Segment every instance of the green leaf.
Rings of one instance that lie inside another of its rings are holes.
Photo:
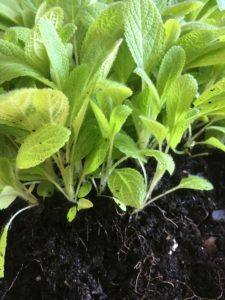
[[[50,81],[46,79],[42,73],[37,69],[30,65],[26,60],[26,58],[21,48],[7,41],[1,40],[0,41],[0,84],[11,80],[15,78],[28,76],[33,78],[39,81],[44,83],[48,86],[55,86]]]
[[[181,74],[183,70],[183,68],[185,64],[185,52],[182,47],[178,46],[171,47],[164,57],[161,64],[158,75],[157,80],[157,88],[159,92],[160,95],[165,94],[170,87],[174,80],[178,78]]]
[[[182,114],[188,111],[195,96],[196,95],[198,86],[197,87],[197,82],[191,75],[187,74],[178,78],[171,87],[166,96],[167,98],[167,119],[170,130],[174,125]]]
[[[119,82],[126,83],[131,74],[135,67],[135,64],[131,54],[127,45],[125,41],[123,41],[120,48],[116,59],[114,63],[113,69],[115,73],[116,77],[116,78]]]
[[[0,123],[30,131],[40,128],[43,124],[50,123],[56,123],[62,125],[64,124],[67,118],[69,108],[68,105],[68,101],[64,94],[59,91],[55,90],[45,89],[37,90],[39,89],[23,89],[19,90],[15,90],[12,92],[0,95]]]
[[[8,158],[0,157],[0,186],[4,187],[5,186],[15,186],[13,185],[17,182],[16,177],[13,166],[9,159]]]
[[[132,112],[131,108],[126,105],[118,105],[120,106],[116,106],[113,110],[110,119],[110,123],[111,135],[114,135],[118,133],[119,132],[126,121],[128,117],[131,113]]]
[[[163,23],[159,12],[152,0],[142,0],[138,1],[134,0],[128,0],[128,1],[125,13],[125,38],[131,53],[137,66],[147,72],[150,72],[160,59],[163,53],[164,47],[164,32]]]
[[[39,185],[37,187],[37,194],[41,197],[45,198],[47,197],[51,197],[53,195],[54,191],[54,185],[51,183],[47,181],[41,181]]]
[[[142,116],[141,119],[143,123],[146,128],[147,130],[148,128],[149,133],[155,137],[159,145],[162,145],[162,143],[166,137],[168,130],[167,128],[160,123],[154,120],[152,120]]]
[[[124,3],[118,2],[106,9],[99,15],[89,28],[83,43],[81,51],[81,62],[88,65],[90,69],[91,76],[95,76],[105,63],[106,60],[113,60],[113,57],[109,58],[110,54],[115,58],[113,52],[117,53],[118,49],[116,49],[118,45],[117,42],[122,38],[123,28],[123,13]],[[107,73],[106,71],[103,73]]]
[[[147,150],[140,150],[140,153],[146,156],[153,157],[156,159],[159,164],[160,168],[161,169],[169,172],[170,175],[172,175],[174,171],[175,167],[175,164],[171,155],[167,154],[157,150],[145,149]]]
[[[93,111],[97,120],[101,133],[103,138],[109,138],[110,136],[110,125],[106,117],[100,108],[92,101],[90,103]]]
[[[191,104],[197,92],[198,87],[195,79],[191,75],[187,74],[180,77],[172,84],[170,89],[166,95],[167,99],[166,105],[167,113],[167,121],[169,129],[169,143],[172,148],[175,148],[181,139],[183,134],[193,120],[194,116],[189,118],[188,119],[188,115],[191,110]]]
[[[201,1],[197,1],[185,0],[184,2],[178,3],[174,5],[170,6],[163,11],[163,16],[169,16],[182,17],[192,12],[201,8],[202,8],[203,4]]]
[[[35,132],[29,135],[21,146],[18,153],[16,161],[17,167],[20,169],[25,169],[33,167],[43,162],[48,158],[55,153],[61,148],[62,148],[69,138],[70,134],[69,130],[59,125],[46,125]]]
[[[97,89],[98,89],[102,90],[104,94],[108,97],[110,97],[113,99],[114,105],[118,105],[122,104],[123,101],[128,98],[132,95],[132,90],[126,86],[117,82],[109,80],[102,80],[97,83]]]
[[[80,199],[79,198],[77,210],[79,211],[81,210],[88,209],[93,207],[93,203],[89,200],[84,198]]]
[[[87,85],[89,77],[89,70],[87,65],[82,64],[77,67],[73,69],[69,75],[65,80],[65,85],[64,83],[63,91],[67,96],[70,102],[70,122],[72,122],[79,112],[83,104],[83,98],[85,94],[86,89],[85,89]]]
[[[116,148],[127,156],[130,157],[146,162],[146,161],[145,157],[141,154],[140,155],[139,149],[137,145],[133,139],[125,133],[118,133],[115,138],[114,145],[115,149]]]
[[[16,191],[10,186],[5,186],[0,193],[0,210],[6,209],[7,208],[14,202],[18,195]]]
[[[59,34],[61,39],[63,43],[65,43],[69,42],[72,38],[77,28],[75,24],[71,23],[68,23],[61,29]]]
[[[199,106],[203,104],[211,102],[215,100],[224,100],[225,94],[225,77],[217,82],[212,86],[204,91],[194,102],[195,106]]]
[[[67,218],[68,222],[72,222],[76,217],[77,213],[77,208],[78,207],[74,206],[70,208],[67,214]]]
[[[78,197],[81,198],[82,198],[88,195],[90,192],[92,188],[92,185],[90,181],[85,181],[87,182],[83,183],[78,193]]]
[[[220,150],[224,152],[225,152],[225,145],[216,138],[214,137],[212,137],[203,142],[201,142],[201,144],[205,144],[211,146]]]
[[[147,88],[148,98],[149,98],[147,102],[145,95],[143,98],[144,103],[140,103],[139,107],[142,112],[143,108],[144,107],[146,108],[148,105],[148,116],[154,119],[156,119],[156,118],[159,113],[161,109],[161,103],[159,95],[157,90],[155,86],[148,75],[144,70],[140,68],[136,68],[134,72],[135,73],[141,77],[143,82],[146,84],[147,84]],[[145,93],[145,90],[141,92]]]
[[[206,129],[208,130],[215,130],[221,132],[221,133],[225,134],[225,127],[219,126],[211,126]]]
[[[96,124],[90,120],[86,122],[85,122],[81,129],[76,146],[75,160],[78,161],[82,159],[88,155],[94,148],[100,137],[100,133]]]
[[[122,204],[136,208],[138,208],[142,207],[145,195],[145,187],[144,180],[141,174],[137,171],[133,169],[129,168],[125,168],[123,169],[117,169],[112,172],[110,176],[108,181],[108,185],[114,197],[119,200]]]
[[[186,189],[203,190],[201,191],[205,190],[208,191],[213,189],[213,185],[207,180],[203,178],[196,176],[191,175],[186,178],[183,178],[180,183],[176,188],[177,189]]]
[[[164,25],[165,31],[165,39],[166,49],[168,49],[175,44],[178,40],[181,33],[181,26],[178,20],[174,19],[170,19],[166,21]]]
[[[0,278],[4,278],[5,264],[5,255],[7,244],[7,239],[9,227],[9,224],[7,224],[3,229],[2,234],[1,232],[0,243]]]
[[[42,18],[39,23],[39,26],[42,39],[48,55],[51,65],[51,72],[53,80],[56,82],[58,87],[62,88],[64,82],[67,77],[68,77],[69,73],[69,60],[66,49],[55,29],[53,23],[44,18]]]
[[[84,164],[83,175],[86,175],[94,172],[101,166],[104,161],[109,147],[109,143],[107,140],[103,139],[101,140],[100,140],[98,144],[87,157]]]

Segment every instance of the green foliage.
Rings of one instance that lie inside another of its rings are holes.
[[[29,207],[36,206],[41,198],[51,197],[57,190],[72,204],[67,215],[68,222],[73,221],[79,211],[93,207],[94,203],[90,199],[110,191],[115,204],[125,213],[129,205],[136,213],[163,196],[180,189],[210,190],[213,186],[206,180],[192,175],[181,180],[179,185],[157,195],[158,185],[165,174],[170,175],[176,172],[175,156],[179,154],[192,154],[193,146],[200,145],[209,152],[214,148],[225,151],[225,59],[224,8],[221,1],[192,1],[126,0],[119,1],[61,0],[32,1],[0,0],[0,209],[7,209],[17,197],[23,198]],[[4,259],[9,225],[5,225],[0,242],[0,276],[4,276]],[[156,159],[156,169],[148,174],[148,163]]]

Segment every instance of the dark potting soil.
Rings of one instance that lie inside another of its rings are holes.
[[[225,222],[212,220],[212,212],[217,209],[225,209],[225,154],[216,153],[206,157],[201,157],[193,159],[180,157],[176,160],[177,170],[176,175],[163,181],[159,189],[164,190],[177,184],[180,178],[189,174],[196,174],[207,178],[213,182],[215,189],[211,192],[199,192],[184,190],[177,192],[162,199],[136,216],[118,214],[113,203],[108,198],[96,198],[94,209],[79,214],[74,223],[68,225],[66,218],[68,203],[59,197],[49,200],[43,210],[39,208],[25,212],[16,219],[10,231],[6,257],[6,270],[5,279],[0,281],[0,299],[11,300],[57,300],[122,299],[184,300],[191,299],[225,299]],[[4,223],[15,210],[24,205],[19,200],[14,206],[0,214],[0,225]]]

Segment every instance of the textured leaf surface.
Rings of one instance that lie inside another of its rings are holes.
[[[203,142],[205,144],[211,146],[220,150],[224,152],[225,152],[225,145],[216,138],[214,137],[212,137]]]
[[[49,59],[51,63],[52,76],[54,80],[57,84],[59,88],[62,88],[64,82],[67,77],[68,77],[69,73],[69,60],[66,49],[59,36],[53,24],[48,20],[44,18],[43,17],[40,21],[39,26],[41,34],[42,39],[46,49],[48,56]]]
[[[165,138],[166,138],[167,132],[168,131],[167,128],[160,123],[154,120],[149,119],[145,117],[141,117],[141,119],[144,125],[149,132],[151,134],[155,137],[159,144],[160,146]]]
[[[127,43],[135,62],[137,66],[143,69],[148,72],[157,64],[163,52],[164,46],[164,30],[163,25],[159,11],[155,5],[152,0],[142,0],[138,1],[134,0],[129,0],[126,8],[125,15],[125,36]]]
[[[17,194],[15,190],[10,186],[5,186],[1,192],[0,193],[0,210],[2,210],[8,208],[15,200],[17,196]]]
[[[138,208],[142,207],[144,199],[145,193],[145,189],[144,180],[141,174],[137,171],[133,169],[129,168],[125,168],[123,169],[117,169],[113,171],[109,178],[108,185],[115,198],[116,198],[122,203],[127,206],[132,206],[130,207]]]
[[[166,171],[167,170],[170,174],[171,175],[173,174],[175,167],[175,165],[172,156],[170,156],[170,155],[157,150],[145,149],[147,150],[142,150],[140,151],[143,155],[151,157],[153,157],[156,159],[160,166],[160,168]]]
[[[185,53],[182,47],[178,46],[174,46],[167,52],[162,61],[157,79],[157,88],[160,94],[166,93],[166,92],[171,85],[174,81],[177,78],[181,75],[185,62]]]
[[[196,176],[190,175],[189,177],[185,178],[183,178],[177,188],[182,189],[187,189],[202,190],[212,190],[213,188],[212,184],[207,180],[203,178]]]
[[[70,131],[62,126],[56,125],[46,125],[35,132],[29,135],[21,146],[18,153],[16,162],[19,169],[25,169],[33,167],[40,164],[64,146],[64,145],[68,140],[70,135]]]

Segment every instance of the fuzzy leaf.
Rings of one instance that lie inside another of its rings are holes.
[[[147,72],[150,72],[152,69],[158,62],[163,52],[164,46],[164,30],[162,20],[159,12],[152,0],[128,0],[127,6],[125,12],[125,38],[131,53],[137,66],[137,67],[141,68]]]
[[[146,162],[146,160],[144,156],[140,154],[139,149],[137,146],[137,144],[135,142],[131,137],[124,133],[118,133],[115,138],[114,145],[115,149],[116,148],[127,156],[130,157]]]
[[[84,198],[80,198],[82,199],[79,199],[77,209],[78,211],[91,208],[93,207],[93,203],[89,200]]]
[[[165,31],[165,39],[166,49],[168,49],[175,44],[176,44],[181,33],[181,26],[178,20],[174,19],[170,19],[166,21],[164,25]]]
[[[216,138],[214,137],[212,137],[210,138],[205,141],[200,143],[205,144],[211,146],[220,150],[224,152],[225,152],[225,145]]]
[[[196,1],[186,0],[184,1],[176,4],[167,8],[163,11],[163,15],[165,16],[169,16],[182,17],[196,10],[201,8],[203,5],[204,4],[200,1]]]
[[[110,136],[110,126],[108,121],[106,117],[100,108],[92,101],[91,102],[91,106],[97,120],[101,133],[103,138],[109,138]]]
[[[159,164],[160,168],[161,169],[162,169],[169,172],[171,176],[173,174],[175,167],[175,165],[173,159],[170,155],[157,150],[145,149],[147,150],[140,150],[140,153],[146,156],[153,157],[156,159]]]
[[[123,169],[117,169],[113,171],[109,178],[108,185],[114,197],[120,201],[122,203],[127,206],[132,206],[130,207],[138,208],[142,207],[144,199],[145,193],[145,189],[144,180],[141,174],[137,171],[133,169],[129,168],[125,168]]]
[[[74,206],[70,208],[67,214],[67,218],[68,222],[72,222],[76,217],[77,213],[77,208],[78,207]]]
[[[212,190],[213,188],[212,184],[207,180],[203,178],[196,176],[191,175],[186,178],[183,178],[180,183],[177,187],[177,189],[187,189],[202,190],[202,191],[204,190],[209,191],[207,190]]]
[[[7,208],[14,202],[17,197],[18,196],[16,191],[10,186],[5,186],[1,192],[0,193],[0,210],[6,209]]]
[[[114,135],[118,133],[119,132],[126,121],[128,117],[131,113],[132,112],[131,108],[130,108],[126,105],[119,105],[114,108],[111,115],[110,120],[111,135]]]
[[[92,186],[91,182],[87,181],[88,182],[83,183],[78,193],[78,197],[81,198],[82,198],[88,195],[90,192],[92,188]]]
[[[46,125],[35,132],[29,135],[21,146],[18,153],[16,161],[18,169],[27,169],[38,165],[43,162],[48,158],[55,153],[64,146],[64,145],[68,140],[70,135],[70,131],[64,127],[57,125]]]
[[[42,18],[39,23],[39,25],[41,36],[49,58],[51,65],[51,71],[53,79],[57,84],[59,88],[62,88],[64,82],[67,77],[68,77],[69,73],[69,60],[66,49],[56,30],[54,26],[50,21],[45,18]]]
[[[104,161],[108,150],[109,144],[109,143],[107,140],[103,139],[101,140],[100,140],[98,144],[87,157],[84,164],[83,174],[86,175],[92,173],[98,169],[102,164]]]
[[[142,116],[141,119],[144,125],[149,132],[151,134],[155,137],[158,142],[159,145],[162,145],[162,143],[166,137],[167,133],[168,130],[160,123],[154,120],[152,120]]]
[[[167,52],[162,61],[159,71],[157,79],[157,88],[158,90],[160,95],[167,92],[171,85],[174,81],[176,79],[181,75],[183,68],[185,64],[185,53],[181,46],[174,46]]]

